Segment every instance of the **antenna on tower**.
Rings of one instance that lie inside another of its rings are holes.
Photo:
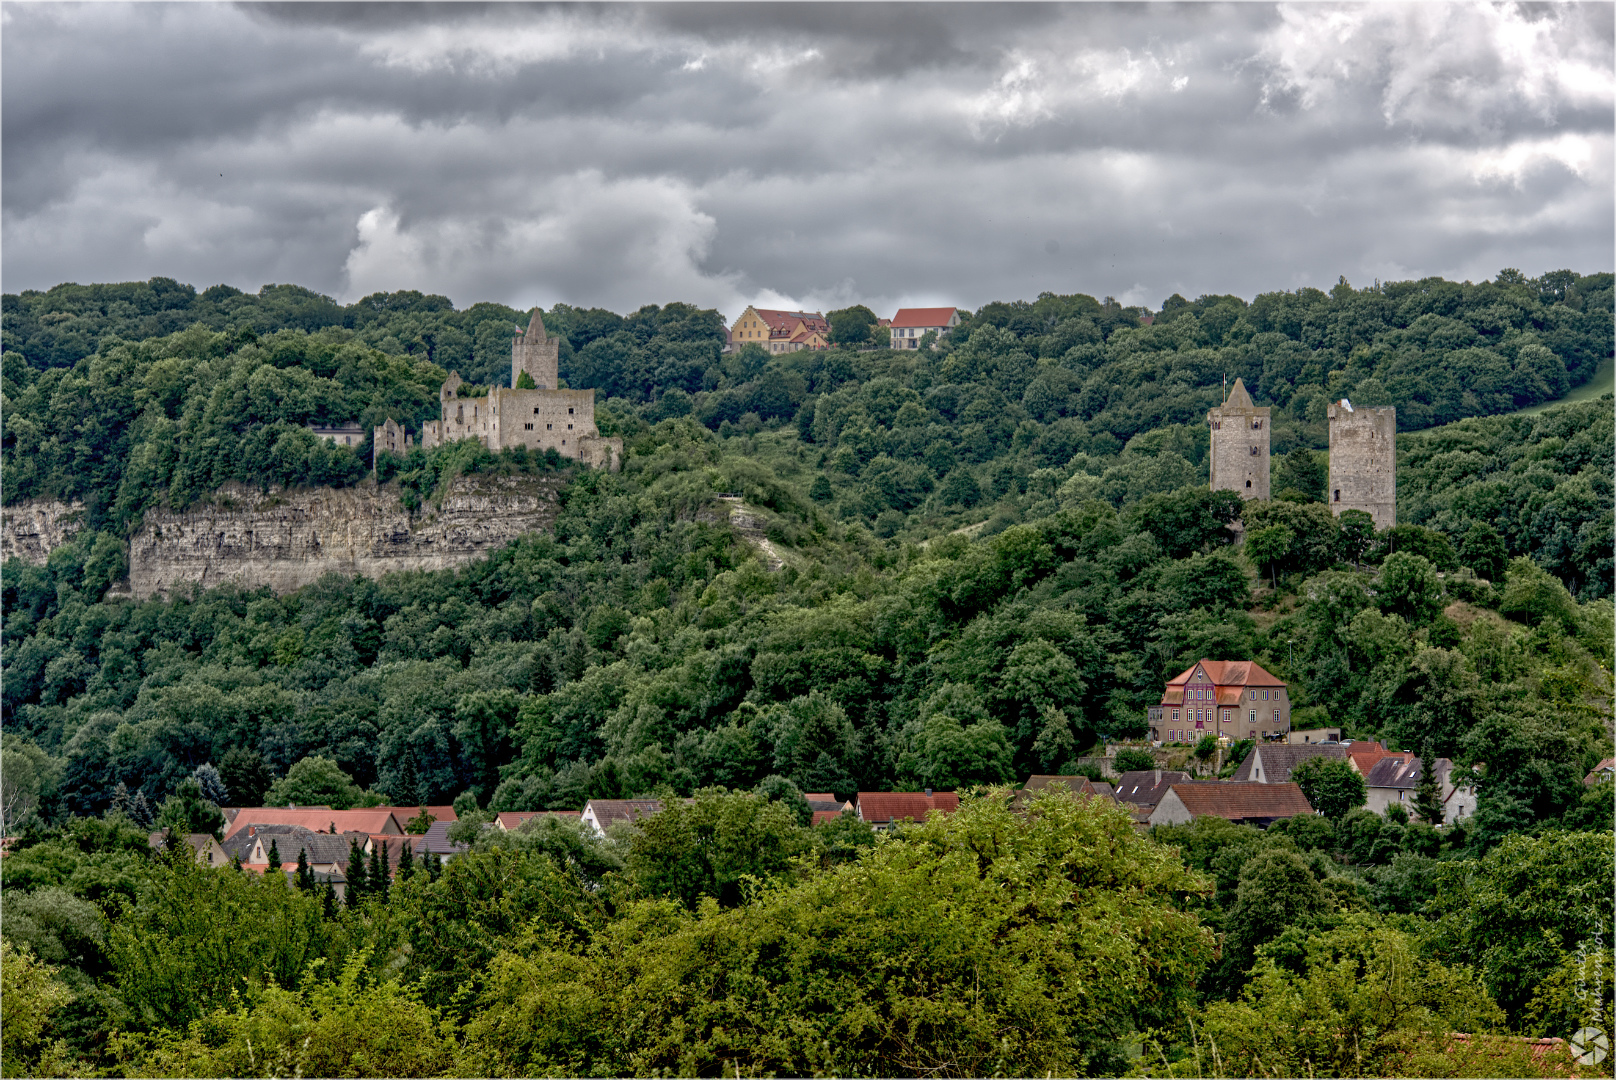
[[[1223,402],[1227,404],[1227,379],[1226,372],[1222,374],[1223,388]]]

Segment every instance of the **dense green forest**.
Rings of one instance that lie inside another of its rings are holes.
[[[487,384],[507,374],[513,310],[397,293],[342,307],[293,287],[70,286],[5,298],[4,497],[82,498],[88,527],[41,566],[3,568],[4,885],[5,1071],[139,1075],[847,1072],[1196,1073],[1215,1041],[1222,1073],[1458,1074],[1548,1067],[1461,1054],[1431,1031],[1570,1034],[1591,972],[1612,986],[1608,949],[1579,953],[1610,913],[1612,789],[1580,781],[1611,748],[1613,399],[1500,416],[1581,383],[1610,353],[1611,275],[1505,275],[1481,286],[1436,281],[1168,303],[1154,316],[1077,296],[984,306],[938,351],[719,352],[717,314],[675,304],[621,316],[561,307],[545,312],[572,385],[599,387],[601,428],[626,440],[621,474],[568,471],[557,526],[458,571],[325,580],[288,596],[228,588],[146,603],[103,598],[146,507],[185,505],[223,483],[360,483],[370,460],[308,437],[304,423],[430,416],[446,368]],[[1106,740],[1137,737],[1163,680],[1201,657],[1254,657],[1291,684],[1297,727],[1319,720],[1476,770],[1481,808],[1463,828],[1353,810],[1261,832],[1211,820],[1142,838],[1120,812],[1057,798],[1024,815],[986,794],[955,815],[879,841],[851,821],[808,829],[800,792],[1002,785],[1076,767]],[[458,802],[471,834],[492,810],[580,807],[587,797],[694,796],[633,832],[598,841],[556,821],[477,840],[472,855],[335,907],[313,892],[152,854],[147,828],[208,826],[208,802],[256,805],[271,787],[302,802]],[[1381,534],[1322,505],[1323,401],[1340,394],[1400,408],[1399,453],[1400,526]],[[1207,490],[1205,415],[1227,374],[1275,406],[1275,501],[1245,504]],[[401,499],[426,498],[454,470],[554,470],[563,463],[459,445],[382,462]],[[723,492],[757,507],[787,565],[767,573],[747,541],[703,511]]]

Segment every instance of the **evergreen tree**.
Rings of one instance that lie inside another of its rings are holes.
[[[346,875],[347,879],[345,901],[347,907],[355,908],[363,901],[366,892],[367,882],[365,859],[356,839],[350,839],[350,851]]]
[[[387,882],[380,853],[383,846],[379,843],[373,842],[369,858],[369,863],[367,871],[367,884],[369,893],[383,902],[386,902]]]
[[[381,843],[377,845],[379,852],[379,875],[376,879],[378,893],[382,902],[387,903],[390,895],[391,879],[387,847],[385,843]]]
[[[413,849],[415,841],[414,836],[409,836],[401,846],[397,876],[400,881],[406,880],[413,875],[415,864]]]
[[[328,920],[334,919],[336,915],[336,898],[334,885],[328,880],[322,888],[321,900],[323,917]]]
[[[282,865],[282,861],[276,840],[272,839],[267,858],[267,865],[270,872],[279,871]]]
[[[313,875],[308,863],[306,849],[300,845],[298,853],[297,869],[295,883],[297,888],[306,891],[312,888],[314,884]]]
[[[1416,812],[1421,819],[1432,826],[1440,826],[1443,822],[1444,815],[1439,782],[1436,774],[1435,759],[1432,753],[1433,748],[1428,741],[1423,748],[1420,756],[1421,766],[1421,775],[1417,786],[1414,807]]]

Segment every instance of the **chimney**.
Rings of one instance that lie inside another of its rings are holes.
[[[1158,787],[1162,781],[1162,772],[1160,768],[1154,769],[1154,782]]]
[[[925,790],[925,794],[928,799],[932,797],[933,793],[933,789],[928,786]]]

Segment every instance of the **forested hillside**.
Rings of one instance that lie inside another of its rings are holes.
[[[1228,1071],[1394,1075],[1480,1068],[1432,1032],[1570,1033],[1582,944],[1609,913],[1611,788],[1580,783],[1611,746],[1613,400],[1493,417],[1574,384],[1610,353],[1610,274],[1468,285],[1435,282],[1166,305],[1155,317],[1073,296],[985,306],[939,351],[718,352],[715,314],[672,304],[626,317],[563,308],[546,313],[572,384],[602,388],[601,427],[626,439],[622,473],[571,472],[555,527],[459,571],[326,580],[287,596],[227,589],[144,603],[102,598],[145,506],[183,505],[222,482],[355,483],[369,460],[313,441],[303,423],[430,413],[446,365],[489,382],[508,369],[510,310],[457,312],[429,297],[371,298],[349,309],[284,286],[251,297],[142,284],[6,297],[5,497],[83,498],[89,526],[41,567],[4,567],[4,826],[19,846],[3,861],[7,1069],[165,1075],[723,1072],[1193,1072],[1213,1030]],[[1213,821],[1138,838],[1124,814],[1057,800],[1029,817],[983,797],[952,818],[876,844],[862,826],[805,827],[800,792],[995,785],[1071,768],[1106,740],[1138,736],[1164,679],[1201,657],[1256,659],[1291,685],[1297,727],[1320,721],[1477,770],[1480,808],[1463,828],[1353,812],[1262,832]],[[632,834],[597,841],[553,822],[513,837],[482,835],[472,855],[336,908],[295,887],[151,855],[146,828],[208,826],[203,779],[218,802],[255,805],[270,790],[301,803],[458,803],[471,835],[492,810],[578,808],[589,797],[695,796]],[[1480,416],[1400,436],[1400,526],[1380,534],[1322,504],[1322,402],[1341,393],[1397,404],[1406,426]],[[1276,406],[1274,502],[1249,504],[1206,490],[1204,415],[1227,373]],[[382,478],[419,503],[453,471],[552,469],[556,463],[462,445],[384,462]],[[720,492],[742,495],[787,561],[773,574],[712,508]],[[1492,1069],[1554,1069],[1488,1057]],[[1351,1047],[1327,1033],[1374,1031]]]

